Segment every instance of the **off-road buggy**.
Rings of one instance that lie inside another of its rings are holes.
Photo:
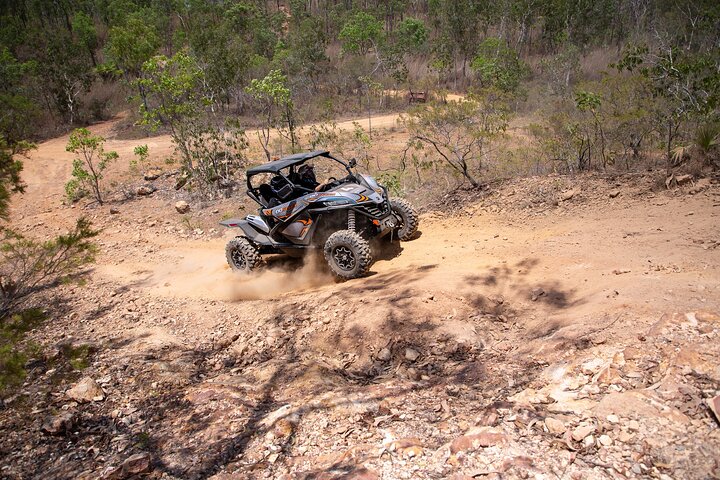
[[[334,157],[327,151],[315,151],[288,156],[247,170],[247,194],[261,206],[257,215],[249,215],[244,219],[229,219],[221,222],[223,226],[240,229],[238,236],[228,242],[226,249],[227,260],[232,269],[246,272],[256,269],[261,263],[261,255],[283,253],[298,257],[308,250],[321,248],[332,272],[345,280],[365,275],[374,260],[369,241],[377,238],[389,236],[390,240],[409,240],[418,230],[418,216],[414,209],[406,200],[389,198],[387,189],[378,184],[373,177],[353,172],[356,163],[354,159],[347,162]],[[327,182],[319,184],[315,178],[314,167],[321,163],[348,174],[341,178],[329,177]]]

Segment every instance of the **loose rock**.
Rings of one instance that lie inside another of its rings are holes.
[[[157,189],[155,186],[148,184],[140,186],[136,190],[136,194],[140,196],[146,196],[150,195],[156,191]]]
[[[409,361],[413,362],[417,360],[419,358],[420,354],[420,353],[415,350],[411,348],[406,348],[405,353],[405,358]]]
[[[580,425],[573,430],[572,435],[573,440],[577,441],[581,441],[590,435],[595,431],[595,425]]]
[[[560,196],[560,200],[563,201],[567,201],[571,199],[575,196],[576,193],[575,190],[568,190],[570,191],[563,192]]]
[[[490,431],[479,433],[460,436],[453,440],[450,446],[450,450],[451,454],[456,454],[460,452],[467,452],[482,447],[489,447],[506,441],[506,437],[503,433],[489,432]]]
[[[566,430],[565,424],[562,421],[552,417],[545,418],[545,425],[549,432],[556,435],[564,433]]]
[[[376,358],[379,360],[384,362],[390,360],[391,356],[391,352],[389,348],[385,348],[381,349],[378,353]]]
[[[103,390],[91,377],[86,377],[82,379],[74,386],[65,393],[71,399],[81,403],[95,401],[102,401],[105,397]]]
[[[151,170],[147,172],[146,172],[143,177],[145,181],[153,181],[159,178],[162,172],[159,170]]]
[[[181,214],[187,213],[190,209],[190,205],[185,201],[180,201],[176,202],[175,207],[176,211]]]
[[[125,460],[122,464],[122,468],[124,472],[130,475],[135,475],[146,472],[150,470],[151,458],[148,453],[141,453],[133,455]]]
[[[719,395],[707,400],[706,401],[706,402],[718,421],[720,421],[720,395]]]
[[[52,435],[60,435],[71,430],[74,424],[75,418],[74,412],[66,411],[56,415],[46,417],[41,427],[41,430],[46,433]]]

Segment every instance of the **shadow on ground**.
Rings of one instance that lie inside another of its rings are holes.
[[[503,401],[532,383],[544,367],[530,359],[515,356],[473,340],[491,331],[512,340],[530,334],[491,319],[508,313],[511,307],[477,293],[453,315],[447,312],[453,298],[423,296],[420,282],[438,267],[432,264],[376,274],[321,295],[294,295],[277,304],[268,315],[208,343],[190,348],[175,343],[149,348],[137,355],[124,358],[118,385],[105,403],[87,405],[74,431],[66,437],[45,437],[34,461],[38,468],[62,478],[61,472],[89,471],[97,474],[134,453],[150,452],[155,471],[178,478],[203,479],[226,474],[249,479],[261,473],[279,476],[304,457],[308,469],[297,478],[316,478],[324,472],[337,476],[359,469],[357,459],[343,450],[334,451],[322,425],[322,417],[349,424],[347,442],[363,443],[364,434],[377,435],[377,420],[385,415],[383,403],[397,398],[400,411],[407,402],[436,405],[449,388],[460,402],[478,402],[488,405]],[[470,288],[492,285],[522,291],[534,287],[508,268],[501,268],[465,279]],[[127,344],[141,338],[122,338],[104,345],[105,362],[117,357]],[[107,453],[101,458],[86,454],[70,456],[81,445],[93,446]],[[416,421],[436,423],[443,419],[427,408],[427,413]],[[450,325],[465,331],[479,331],[470,341],[455,334]],[[298,451],[298,444],[317,444],[315,451]],[[577,302],[572,292],[564,292],[567,306]],[[108,310],[99,306],[91,313],[102,317]],[[56,463],[58,457],[65,458],[63,466]],[[519,268],[535,268],[531,262]],[[126,447],[119,453],[118,442]]]

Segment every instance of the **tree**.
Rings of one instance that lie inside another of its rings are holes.
[[[487,153],[489,142],[507,129],[508,119],[508,108],[502,96],[490,91],[479,95],[470,95],[466,99],[433,104],[425,108],[418,108],[402,119],[410,134],[409,146],[420,150],[428,146],[440,157],[440,161],[458,173],[474,187],[479,187],[478,176],[482,174],[483,166],[483,158]]]
[[[92,135],[90,131],[82,127],[72,132],[65,150],[78,155],[73,161],[72,180],[66,184],[66,193],[71,200],[78,198],[81,193],[90,190],[98,203],[103,205],[103,198],[100,183],[103,177],[103,173],[110,161],[117,159],[118,155],[115,151],[105,152],[103,146],[105,139],[98,135]]]
[[[571,84],[575,79],[580,70],[580,53],[578,48],[574,45],[568,44],[557,54],[544,58],[540,63],[541,69],[543,74],[547,79],[547,83],[551,92],[557,95],[561,95],[567,92],[570,88]]]
[[[81,95],[88,91],[94,78],[95,73],[82,45],[72,37],[69,32],[58,30],[52,32],[47,39],[43,39],[46,46],[42,51],[42,55],[36,63],[38,76],[44,83],[44,87],[52,97],[58,112],[70,124],[74,124],[78,119],[81,109]]]
[[[16,157],[23,155],[28,151],[35,147],[31,144],[23,141],[9,145],[5,139],[0,138],[0,219],[7,220],[9,212],[8,210],[10,198],[13,193],[23,192],[25,186],[20,177],[23,166],[22,161]]]
[[[288,54],[286,59],[287,69],[290,75],[300,75],[309,79],[313,90],[317,91],[319,76],[329,69],[329,60],[325,52],[327,40],[318,19],[306,18],[292,28],[288,37]]]
[[[525,75],[527,68],[513,49],[509,47],[504,40],[496,38],[487,38],[479,45],[476,57],[472,60],[471,67],[477,74],[482,87],[495,87],[508,93],[517,91],[521,81]]]
[[[72,24],[72,31],[77,36],[77,40],[87,51],[90,57],[93,66],[97,67],[97,62],[95,56],[95,51],[98,45],[97,33],[91,17],[81,11],[74,16]]]
[[[18,62],[9,50],[0,47],[0,139],[4,140],[7,147],[11,148],[33,135],[39,115],[39,108],[31,97],[32,93],[28,88],[26,78],[35,68],[35,64],[31,62]]]
[[[418,52],[423,48],[428,40],[429,36],[427,28],[423,21],[415,18],[407,18],[400,22],[395,32],[396,42],[404,53]]]
[[[238,84],[243,82],[244,78],[251,66],[253,34],[252,29],[254,25],[255,9],[245,3],[234,3],[228,6],[209,2],[192,2],[187,4],[187,12],[182,12],[182,33],[186,36],[189,50],[195,58],[198,65],[202,70],[208,96],[212,103],[221,106],[228,104]]]
[[[227,192],[231,192],[235,176],[247,162],[244,152],[249,147],[244,131],[236,120],[227,120],[224,126],[219,128],[204,122],[192,122],[189,134],[189,152],[195,169],[189,172],[191,183],[204,196],[211,196],[223,189]]]
[[[407,18],[398,24],[392,35],[380,42],[373,72],[380,71],[391,77],[399,84],[406,82],[409,76],[409,70],[407,64],[407,56],[421,52],[425,46],[428,38],[428,33],[424,23],[420,20],[412,18]]]
[[[110,29],[106,46],[106,51],[109,58],[121,72],[127,83],[131,84],[142,75],[142,66],[155,54],[160,45],[160,39],[152,19],[146,11],[130,13],[122,25],[115,26]],[[142,82],[135,82],[134,85],[138,88],[138,92],[145,108],[148,108],[146,93]]]
[[[209,101],[202,88],[203,82],[202,78],[203,73],[193,58],[185,52],[181,51],[169,58],[161,55],[152,58],[143,64],[142,71],[142,76],[135,81],[139,88],[143,89],[153,101],[141,106],[142,123],[149,126],[153,130],[164,124],[170,128],[172,138],[184,161],[191,171],[193,166],[188,144],[189,140],[188,130],[189,122],[202,115],[203,110]]]
[[[371,14],[361,11],[352,16],[344,25],[339,35],[342,45],[343,51],[363,55],[367,53],[372,49],[377,49],[379,43],[383,37],[383,28],[382,23]]]
[[[291,97],[291,93],[286,83],[288,78],[278,70],[272,70],[262,79],[253,79],[245,90],[260,103],[264,119],[263,126],[258,132],[258,138],[268,159],[271,160],[271,154],[268,146],[270,138],[270,130],[277,127],[279,131],[285,128],[294,150],[297,144],[297,140],[295,131],[296,127],[294,112],[294,104]]]
[[[214,195],[221,188],[230,186],[232,176],[237,168],[245,163],[244,151],[247,147],[244,131],[235,123],[231,122],[223,127],[216,127],[213,118],[209,117],[207,110],[211,102],[206,90],[203,72],[193,57],[184,52],[179,52],[171,57],[155,56],[143,65],[142,77],[138,79],[147,93],[149,108],[141,107],[142,123],[154,130],[164,124],[170,128],[171,137],[176,149],[180,154],[183,173],[182,179],[178,184],[178,189],[184,185],[193,186],[204,196]]]
[[[600,110],[602,106],[602,99],[600,95],[596,93],[587,91],[578,91],[575,95],[575,106],[581,112],[588,113],[592,120],[589,122],[583,122],[582,127],[578,129],[581,139],[581,143],[585,148],[580,150],[584,152],[578,160],[578,166],[581,171],[591,166],[591,154],[593,150],[598,150],[602,161],[602,168],[605,169],[608,163],[606,147],[607,142],[602,120],[600,114]],[[593,148],[595,144],[599,144],[599,147]]]
[[[675,47],[661,47],[654,51],[645,46],[628,47],[619,63],[615,65],[619,70],[637,71],[651,82],[654,95],[664,100],[655,113],[655,117],[660,121],[660,130],[664,130],[666,156],[669,164],[673,163],[672,149],[681,132],[681,128],[688,119],[710,122],[718,119],[718,108],[720,100],[720,47],[697,53],[683,51]]]
[[[475,50],[478,36],[487,28],[487,18],[483,16],[491,10],[490,5],[476,0],[444,0],[430,3],[430,16],[440,34],[435,42],[436,61],[440,61],[443,67],[454,67],[459,56],[462,79],[466,77],[466,68],[468,61]],[[456,86],[458,78],[455,73],[454,79]]]
[[[372,158],[370,154],[372,147],[372,138],[358,122],[352,122],[353,126],[353,130],[342,129],[338,127],[336,122],[332,120],[316,124],[310,125],[308,135],[308,141],[311,149],[319,149],[317,148],[329,149],[343,158],[356,158],[368,170]]]
[[[22,162],[18,157],[24,155],[35,146],[23,139],[30,137],[38,114],[36,106],[26,94],[23,79],[29,65],[18,62],[8,49],[2,48],[0,52],[0,219],[6,220],[8,216],[8,206],[10,198],[13,193],[24,191],[24,185],[21,180]]]

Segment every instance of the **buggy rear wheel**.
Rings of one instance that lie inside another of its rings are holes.
[[[334,274],[339,277],[345,279],[351,279],[363,276],[369,269],[372,263],[372,255],[369,243],[354,231],[346,230],[342,230],[334,233],[329,237],[324,246],[324,256]]]
[[[401,226],[397,229],[397,237],[402,241],[408,241],[414,236],[418,229],[419,223],[419,217],[413,206],[407,200],[396,198],[390,199],[390,206],[395,213],[400,216],[402,222]]]
[[[232,270],[240,272],[249,272],[255,270],[261,263],[261,257],[255,246],[251,244],[248,240],[242,237],[236,237],[228,242],[226,246],[226,259]]]

